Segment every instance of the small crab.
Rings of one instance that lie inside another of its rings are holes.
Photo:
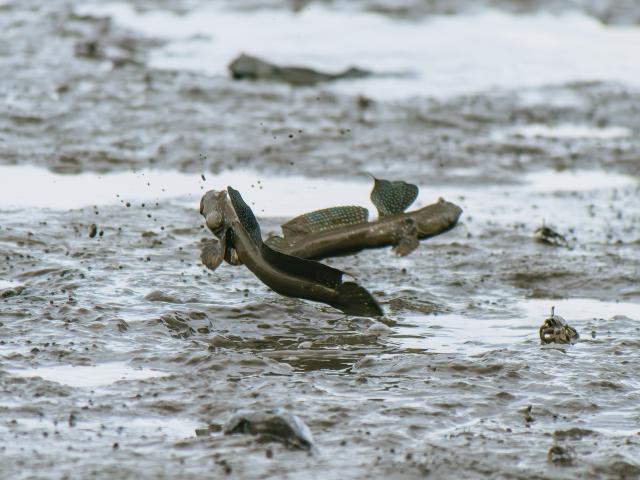
[[[567,344],[574,343],[579,339],[579,335],[577,331],[566,322],[563,317],[555,314],[555,307],[551,306],[551,315],[545,319],[539,330],[540,339],[542,344],[555,343]]]
[[[570,244],[565,237],[551,228],[545,225],[544,220],[542,226],[538,228],[534,231],[533,237],[535,241],[552,246],[570,248]]]

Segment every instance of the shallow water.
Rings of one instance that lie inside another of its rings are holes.
[[[166,373],[145,369],[133,369],[129,367],[123,362],[112,362],[91,366],[78,366],[60,365],[45,367],[38,367],[30,369],[20,370],[10,370],[9,373],[20,376],[31,377],[38,377],[48,381],[59,383],[73,387],[93,387],[112,384],[117,381],[122,381],[143,379],[166,375]]]
[[[640,211],[640,96],[634,64],[625,57],[638,35],[638,27],[604,27],[588,16],[604,2],[554,16],[558,2],[536,2],[535,14],[511,15],[520,2],[489,4],[502,10],[471,12],[452,6],[454,16],[375,15],[387,2],[325,3],[296,15],[260,0],[241,8],[225,3],[138,1],[139,12],[109,3],[0,1],[0,94],[0,306],[0,478],[349,478],[637,478],[640,474],[640,354]],[[247,269],[225,265],[212,274],[199,263],[199,241],[210,237],[198,213],[198,200],[206,189],[234,185],[252,205],[266,234],[279,231],[281,221],[308,210],[343,204],[370,206],[368,174],[420,184],[419,207],[443,197],[465,210],[456,229],[426,241],[405,259],[385,248],[327,261],[356,275],[382,304],[387,316],[379,320],[346,316],[324,305],[281,297],[265,287]],[[229,81],[223,71],[237,49],[333,70],[351,63],[378,69],[418,72],[412,77],[301,88]],[[223,436],[219,428],[238,410],[285,408],[308,424],[316,444],[311,454],[242,435]],[[538,328],[552,307],[580,332],[580,342],[573,346],[539,345]],[[570,249],[534,243],[532,232],[544,222],[568,238]],[[339,49],[321,36],[328,26],[351,28],[354,41]],[[417,45],[446,32],[452,37],[446,44]],[[355,93],[376,97],[370,108],[360,109]],[[554,461],[547,455],[552,447],[564,449],[566,461]],[[229,22],[223,30],[213,14],[221,9]],[[114,19],[79,15],[114,13]],[[305,41],[287,41],[297,30]],[[381,35],[370,43],[372,29]]]
[[[494,312],[491,316],[479,315],[461,315],[457,313],[439,314],[435,325],[427,315],[406,317],[406,325],[393,327],[393,333],[388,337],[405,348],[441,353],[479,354],[501,348],[508,348],[519,342],[538,342],[538,333],[536,329],[540,324],[540,314],[553,305],[566,318],[570,318],[572,326],[585,334],[592,334],[588,331],[590,320],[607,318],[613,312],[620,316],[637,316],[639,304],[633,303],[605,302],[591,299],[554,299],[524,299],[500,312]]]
[[[513,134],[517,134],[528,137],[570,138],[583,138],[600,139],[622,138],[631,136],[632,132],[628,128],[618,127],[592,128],[578,125],[559,125],[554,127],[550,127],[545,125],[531,125],[510,131]]]

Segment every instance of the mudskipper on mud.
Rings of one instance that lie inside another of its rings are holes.
[[[404,211],[416,200],[418,193],[418,186],[401,181],[380,180],[374,177],[374,185],[370,195],[371,200],[378,211],[378,220],[368,221],[369,213],[365,207],[351,205],[327,208],[304,214],[289,221],[282,225],[283,236],[272,236],[266,240],[267,245],[278,251],[303,258],[318,259],[356,253],[363,250],[391,246],[397,254],[403,256],[407,255],[417,248],[420,241],[446,232],[455,227],[462,213],[460,207],[441,198],[434,204],[409,212]]]
[[[362,69],[354,67],[348,68],[341,72],[335,73],[328,73],[305,67],[297,66],[281,66],[273,64],[259,58],[251,56],[245,54],[241,54],[235,59],[228,66],[231,77],[236,80],[249,80],[276,81],[290,84],[296,86],[311,86],[321,82],[326,82],[347,79],[353,79],[364,78],[372,75],[372,72]]]

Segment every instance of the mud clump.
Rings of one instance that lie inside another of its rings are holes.
[[[576,456],[575,452],[571,447],[557,445],[553,445],[549,450],[547,456],[548,461],[554,464],[559,465],[567,466],[572,464],[575,462]]]
[[[20,286],[11,287],[11,288],[0,289],[0,298],[5,299],[6,299],[20,295],[25,289],[26,287],[22,285],[18,285]]]
[[[151,302],[160,302],[176,304],[180,304],[184,303],[182,300],[175,296],[158,290],[155,290],[145,295],[144,299]]]
[[[277,409],[260,412],[242,412],[235,415],[229,419],[224,428],[224,433],[228,435],[233,434],[250,434],[259,436],[262,439],[268,441],[279,441],[293,448],[309,450],[313,447],[313,439],[309,428],[296,416],[282,409]]]

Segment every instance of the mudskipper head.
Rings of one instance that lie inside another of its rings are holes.
[[[222,191],[210,190],[203,195],[200,204],[200,214],[205,218],[205,222],[210,231],[219,238],[222,238],[226,225],[223,210],[223,203],[227,195],[226,191]]]
[[[204,217],[206,225],[211,232],[217,237],[217,245],[211,242],[207,242],[208,248],[202,250],[201,259],[206,266],[212,269],[216,269],[222,258],[229,263],[233,265],[238,265],[242,263],[239,258],[233,243],[233,235],[229,232],[230,228],[229,219],[225,217],[224,205],[228,200],[228,193],[224,190],[220,191],[210,190],[203,195],[200,204],[200,213]]]
[[[226,191],[220,191],[210,190],[201,198],[200,205],[200,214],[204,217],[206,225],[216,238],[202,241],[200,246],[202,263],[208,268],[212,270],[217,269],[224,257],[229,255],[226,246],[226,232],[227,228],[223,212],[223,202],[226,197]]]
[[[228,65],[228,68],[232,78],[236,80],[250,80],[267,79],[273,76],[274,66],[258,58],[250,56],[245,54],[241,54]]]

